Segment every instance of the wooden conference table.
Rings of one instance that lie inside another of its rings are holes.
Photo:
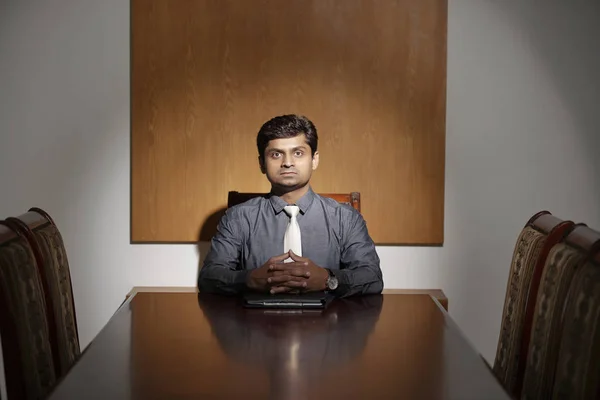
[[[138,292],[132,294],[84,352],[80,359],[52,393],[50,399],[330,399],[509,399],[483,360],[470,345],[435,297],[427,294],[385,294],[335,300],[324,312],[292,313],[243,309],[235,298],[196,293]]]

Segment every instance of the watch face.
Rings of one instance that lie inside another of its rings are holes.
[[[327,285],[329,290],[333,291],[333,290],[337,289],[338,285],[338,280],[336,277],[332,276],[327,280]]]

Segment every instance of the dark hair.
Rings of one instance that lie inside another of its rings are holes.
[[[300,116],[292,114],[275,117],[263,124],[258,133],[257,138],[257,146],[260,158],[263,158],[265,149],[270,141],[275,139],[290,138],[295,137],[301,134],[305,134],[307,143],[310,146],[313,157],[317,149],[318,139],[317,130],[313,123],[304,116]]]

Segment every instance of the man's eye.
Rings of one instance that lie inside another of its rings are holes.
[[[304,154],[302,151],[297,151],[293,154],[295,154],[295,156],[300,157]]]
[[[272,152],[271,155],[272,158],[279,158],[281,154],[282,153],[276,152]]]

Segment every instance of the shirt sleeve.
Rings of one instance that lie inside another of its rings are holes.
[[[335,294],[340,297],[345,297],[358,294],[379,294],[383,289],[383,282],[382,273],[380,267],[380,260],[376,252],[375,245],[368,232],[365,220],[360,213],[353,211],[344,223],[345,227],[343,246],[342,248],[340,262],[340,270],[333,271],[338,279],[338,287],[335,291]]]
[[[225,214],[221,219],[217,228],[217,232],[211,241],[211,248],[199,273],[198,280],[198,287],[201,292],[208,293],[231,294],[233,295],[242,292],[246,287],[247,270],[240,270],[240,257],[243,238],[238,216],[235,209],[228,209]]]

